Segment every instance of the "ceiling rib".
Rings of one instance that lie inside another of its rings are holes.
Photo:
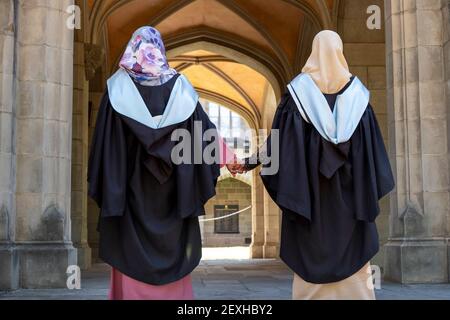
[[[249,109],[243,106],[238,102],[234,100],[215,92],[204,89],[203,88],[195,87],[195,89],[200,95],[202,97],[208,100],[212,101],[229,108],[244,117],[251,127],[253,129],[260,129],[260,121],[256,121],[255,116],[251,113]]]
[[[203,66],[211,71],[216,74],[224,80],[238,92],[241,96],[249,105],[259,120],[261,119],[261,114],[257,106],[253,100],[245,91],[242,87],[227,74],[217,67],[209,63],[205,63],[201,65]]]

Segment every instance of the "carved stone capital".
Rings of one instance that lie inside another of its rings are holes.
[[[98,45],[86,43],[84,46],[85,52],[85,71],[87,80],[92,80],[95,76],[97,69],[101,66],[104,61],[105,57],[105,52],[104,48]]]

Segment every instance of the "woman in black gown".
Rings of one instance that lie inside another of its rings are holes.
[[[172,133],[179,131],[190,133],[193,137],[189,147],[200,144],[201,152],[210,144],[202,140],[202,134],[215,128],[198,101],[198,96],[187,79],[168,66],[163,43],[157,29],[144,26],[135,32],[120,63],[120,69],[108,81],[108,87],[100,106],[89,162],[89,194],[97,203],[101,210],[98,226],[100,235],[99,254],[101,259],[113,267],[110,299],[193,299],[190,275],[201,259],[201,239],[198,217],[204,214],[204,204],[215,195],[215,186],[220,173],[220,162],[210,164],[187,161],[175,164],[172,153],[177,142]],[[218,144],[222,140],[218,139],[212,143]],[[193,136],[195,130],[201,135]],[[224,163],[224,152],[220,152]]]
[[[267,191],[283,212],[280,257],[295,273],[293,292],[293,299],[375,299],[373,287],[369,285],[371,274],[369,262],[379,250],[379,242],[375,220],[379,213],[378,201],[394,188],[394,181],[384,144],[374,112],[369,103],[370,94],[358,78],[351,75],[344,57],[342,41],[336,32],[323,31],[314,38],[313,51],[301,75],[291,82],[276,112],[272,130],[278,130],[280,141],[272,141],[273,134],[268,140],[265,148],[269,154],[273,143],[279,143],[279,171],[274,175],[264,175],[264,167],[261,176]],[[237,172],[252,170],[260,164],[248,159],[243,167],[236,166],[232,171]]]

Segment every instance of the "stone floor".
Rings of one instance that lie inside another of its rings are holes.
[[[210,260],[202,262],[192,275],[197,299],[212,300],[216,299],[225,300],[266,300],[289,299],[291,295],[291,284],[292,274],[281,262],[274,260]],[[84,272],[82,278],[82,289],[74,291],[60,289],[46,290],[23,290],[11,293],[0,293],[0,300],[30,299],[35,300],[49,299],[54,300],[99,300],[106,299],[107,294],[109,270],[106,265],[100,264],[95,266],[90,270]],[[378,300],[393,300],[404,299],[408,300],[429,299],[450,300],[450,285],[414,285],[404,286],[396,284],[384,283],[381,290],[377,290]]]

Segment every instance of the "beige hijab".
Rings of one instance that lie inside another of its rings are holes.
[[[308,73],[323,93],[328,94],[338,93],[350,80],[352,74],[350,73],[348,65],[343,53],[343,42],[339,35],[335,32],[328,30],[318,32],[313,42],[312,53],[302,71],[304,73]]]

